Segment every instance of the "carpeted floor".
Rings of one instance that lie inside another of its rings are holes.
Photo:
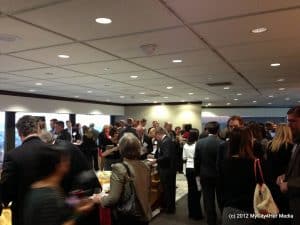
[[[176,214],[169,214],[161,213],[154,218],[150,223],[150,225],[206,225],[206,224],[205,220],[196,221],[188,218],[187,205],[187,197],[186,195],[181,198],[181,199],[177,201],[176,206]]]

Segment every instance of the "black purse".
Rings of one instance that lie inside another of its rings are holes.
[[[121,199],[118,203],[115,208],[117,220],[119,221],[126,220],[127,222],[130,221],[134,222],[135,221],[141,221],[142,216],[141,213],[141,207],[138,198],[137,198],[132,176],[128,167],[123,161],[122,163],[123,165],[126,169],[129,179],[127,183],[125,184]],[[129,184],[130,194],[125,196],[125,186]]]

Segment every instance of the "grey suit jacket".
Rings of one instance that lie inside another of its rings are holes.
[[[196,175],[201,177],[205,177],[216,178],[218,173],[217,172],[217,157],[220,145],[222,141],[218,136],[214,135],[210,135],[210,136],[203,138],[198,141],[196,145],[194,161],[195,171]]]
[[[294,197],[300,197],[300,144],[298,144],[295,154],[292,157],[289,164],[286,176],[287,176],[288,186],[289,194]]]

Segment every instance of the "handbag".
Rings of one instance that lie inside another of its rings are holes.
[[[125,219],[127,221],[140,221],[142,217],[141,213],[141,207],[138,198],[137,198],[132,176],[128,167],[123,161],[122,163],[126,169],[129,179],[128,178],[128,183],[130,191],[130,194],[126,196],[124,195],[125,193],[125,185],[123,190],[121,199],[118,203],[115,209],[116,211],[118,221],[119,220]]]
[[[1,213],[0,216],[0,225],[12,225],[12,213],[10,208],[9,207],[5,207],[2,209],[2,213],[0,212]],[[0,207],[1,209],[1,205]]]
[[[265,183],[261,167],[260,161],[259,159],[255,159],[254,164],[254,171],[256,182],[257,182],[254,193],[253,203],[255,215],[261,216],[262,215],[275,215],[279,213],[279,210],[275,202],[269,189]],[[260,177],[263,183],[259,183],[257,178],[257,169],[258,167]]]

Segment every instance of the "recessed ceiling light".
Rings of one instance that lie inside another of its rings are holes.
[[[268,29],[265,27],[260,27],[258,28],[252,29],[251,32],[255,34],[266,32]]]
[[[166,96],[162,98],[168,99],[168,97]]]
[[[182,63],[184,61],[180,59],[175,59],[171,61],[174,63]]]
[[[238,101],[237,97],[236,99],[235,97],[234,101]]]
[[[31,89],[27,91],[31,92],[35,92],[37,91],[33,89]]]
[[[241,93],[237,93],[237,96],[241,96],[243,94]]]
[[[271,98],[275,97],[272,95],[267,96],[270,98]]]
[[[120,98],[125,98],[125,96],[120,96]]]
[[[279,91],[284,91],[286,89],[284,88],[278,88]]]
[[[173,87],[172,86],[168,86],[168,87],[165,88],[167,89],[172,89]]]
[[[57,56],[60,58],[66,59],[71,57],[68,55],[61,54]]]
[[[230,88],[231,87],[227,86],[222,89],[226,90],[229,90]]]
[[[108,68],[104,68],[104,71],[108,71],[112,69],[110,68],[106,67]]]
[[[43,84],[39,82],[38,82],[36,83],[35,84],[35,85],[40,86],[44,85]]]
[[[203,98],[206,100],[207,100],[211,99],[208,97]]]
[[[141,92],[138,94],[144,95],[145,93],[146,92]]]
[[[207,106],[211,106],[213,104],[211,103],[207,103]]]
[[[181,100],[181,102],[185,102],[185,100]]]
[[[94,20],[98,23],[103,24],[109,24],[113,21],[109,18],[97,18]]]
[[[281,79],[277,79],[277,82],[282,82],[286,80],[283,78],[279,78]]]
[[[291,99],[288,97],[286,97],[285,100],[288,101]]]
[[[79,96],[74,96],[75,98],[79,98]]]
[[[194,93],[190,92],[191,93],[187,93],[190,95],[194,95]]]
[[[135,79],[139,77],[136,75],[131,75],[130,78]]]
[[[300,100],[297,102],[300,103]]]
[[[226,102],[226,105],[230,105],[232,104],[228,102],[227,104]]]
[[[106,102],[110,102],[110,99],[106,99]]]
[[[255,100],[253,101],[252,102],[252,103],[256,103],[258,101]]]
[[[87,93],[92,93],[94,91],[88,90]]]
[[[148,102],[150,100],[145,99],[144,102]]]
[[[154,104],[155,102],[155,104],[159,102],[155,101],[153,101]]]
[[[280,63],[273,63],[269,65],[272,67],[277,67],[281,65]]]
[[[270,105],[273,103],[270,102],[266,104]]]

